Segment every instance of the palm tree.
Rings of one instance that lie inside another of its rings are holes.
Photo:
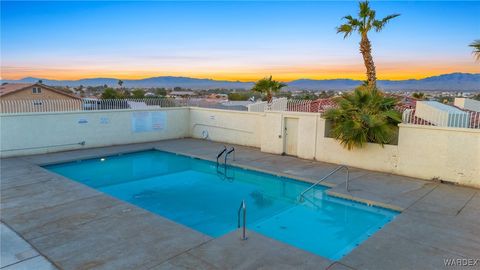
[[[261,93],[266,95],[266,97],[269,104],[272,100],[272,93],[280,92],[281,88],[282,88],[286,86],[287,85],[283,83],[272,79],[272,76],[270,76],[262,79],[256,82],[252,89],[252,91]]]
[[[412,94],[412,97],[420,100],[424,100],[425,98],[425,94],[421,92],[416,92]]]
[[[121,88],[122,88],[123,82],[122,80],[118,80],[118,84],[120,87]]]
[[[398,128],[397,124],[401,122],[401,113],[395,110],[398,100],[394,97],[390,97],[375,88],[361,86],[353,92],[344,94],[336,100],[338,107],[326,111],[324,115],[325,118],[332,121],[332,128],[331,133],[335,139],[340,140],[341,144],[349,150],[355,147],[361,147],[368,142],[378,143],[382,145],[386,144],[392,141],[396,135]]]
[[[473,42],[468,46],[473,47],[473,53],[477,61],[480,61],[480,40],[476,40]]]
[[[366,71],[368,86],[372,88],[376,87],[376,74],[375,65],[373,60],[371,43],[368,37],[369,31],[373,29],[377,32],[380,32],[389,21],[394,18],[399,16],[401,14],[395,14],[389,15],[379,20],[376,19],[376,12],[370,8],[368,1],[359,3],[359,9],[358,18],[355,18],[350,15],[343,17],[348,22],[337,27],[337,33],[343,33],[345,39],[354,32],[358,32],[361,36],[360,47],[360,51],[363,57],[367,73]]]

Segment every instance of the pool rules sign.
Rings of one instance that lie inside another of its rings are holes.
[[[166,112],[157,112],[142,111],[138,112],[132,112],[132,130],[134,133],[143,132],[157,131],[161,131],[166,129]]]

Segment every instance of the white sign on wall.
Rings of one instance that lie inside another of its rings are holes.
[[[132,132],[145,132],[165,130],[166,126],[166,112],[154,112],[143,111],[139,112],[132,112]]]

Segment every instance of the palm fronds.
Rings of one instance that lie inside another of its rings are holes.
[[[326,111],[324,115],[325,118],[332,121],[332,133],[333,137],[340,141],[343,146],[350,150],[355,147],[361,147],[369,142],[378,143],[382,145],[389,143],[397,133],[398,128],[397,124],[401,122],[401,114],[394,109],[398,102],[396,98],[386,96],[380,91],[376,89],[370,89],[366,87],[359,87],[354,92],[345,94],[337,99],[338,107]]]
[[[280,91],[283,87],[287,86],[286,84],[278,81],[273,80],[272,76],[271,76],[264,78],[256,82],[251,91],[263,93],[267,96],[267,101],[271,103],[272,97],[272,93],[275,93]]]
[[[480,40],[476,40],[469,45],[469,46],[473,48],[473,52],[472,52],[474,55],[476,60],[479,61],[480,61]]]
[[[378,32],[382,30],[387,23],[392,19],[401,15],[399,14],[392,14],[385,17],[379,20],[376,19],[376,11],[370,8],[369,1],[359,2],[359,9],[358,18],[354,18],[350,14],[342,18],[347,22],[337,27],[337,33],[344,33],[345,37],[349,36],[352,32],[357,31],[362,35],[366,34],[372,29]]]

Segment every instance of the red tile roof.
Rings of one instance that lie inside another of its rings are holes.
[[[311,112],[324,112],[329,109],[337,106],[337,103],[331,98],[322,98],[324,99],[319,99],[312,101],[311,108]]]

